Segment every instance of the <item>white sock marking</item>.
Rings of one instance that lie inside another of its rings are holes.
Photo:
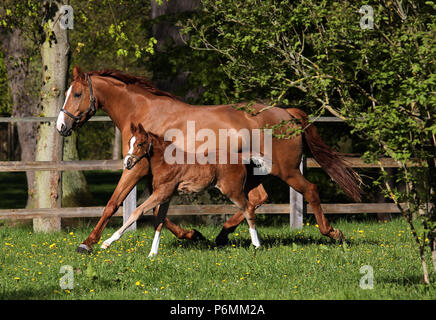
[[[156,231],[154,237],[151,250],[149,256],[147,257],[152,257],[157,255],[158,253],[160,238],[160,232],[158,231]]]
[[[250,233],[251,237],[252,243],[255,247],[256,248],[260,247],[260,242],[257,231],[256,229],[249,228]]]
[[[107,249],[111,244],[113,242],[120,239],[121,235],[117,230],[111,237],[104,241],[102,245],[101,246],[102,249]]]

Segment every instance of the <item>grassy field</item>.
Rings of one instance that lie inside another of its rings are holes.
[[[242,225],[231,237],[230,246],[217,249],[212,242],[220,227],[196,226],[209,240],[196,243],[177,240],[168,230],[164,230],[161,241],[159,256],[153,259],[147,258],[153,237],[153,228],[144,227],[127,234],[105,251],[100,251],[96,245],[92,254],[82,255],[75,252],[76,247],[90,233],[91,227],[83,227],[50,234],[34,234],[30,226],[0,227],[0,299],[278,299],[436,299],[436,286],[425,286],[421,280],[421,268],[416,249],[406,224],[399,219],[388,223],[335,221],[335,225],[343,230],[348,239],[347,245],[339,245],[320,235],[317,225],[305,225],[301,231],[291,231],[288,226],[259,226],[259,232],[264,244],[263,249],[255,250],[251,245],[247,225]],[[373,268],[374,281],[373,289],[362,289],[359,284],[365,274],[360,273],[361,267],[367,265]],[[60,272],[63,265],[72,266],[74,288],[62,290],[59,284],[65,274]],[[106,228],[103,239],[107,238],[116,229]],[[433,283],[436,277],[431,274]]]

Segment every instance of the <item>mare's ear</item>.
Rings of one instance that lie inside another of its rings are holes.
[[[85,75],[78,65],[76,65],[73,70],[73,80],[83,80],[85,79]]]
[[[134,135],[136,133],[137,129],[137,127],[132,123],[131,122],[130,129],[132,134]]]

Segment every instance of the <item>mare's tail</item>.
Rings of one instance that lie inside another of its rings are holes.
[[[299,109],[293,108],[289,108],[285,110],[292,116],[300,121],[302,126],[304,129],[304,137],[309,148],[313,156],[323,169],[345,192],[352,199],[357,202],[361,202],[361,195],[363,192],[359,186],[362,182],[360,176],[346,163],[341,155],[323,142],[314,125],[308,122],[308,118],[306,113]]]

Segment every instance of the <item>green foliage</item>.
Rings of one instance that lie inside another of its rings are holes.
[[[145,75],[147,71],[143,64],[154,54],[154,47],[156,40],[151,35],[151,26],[149,22],[150,4],[139,0],[132,1],[118,0],[90,1],[75,0],[70,3],[74,10],[74,29],[70,31],[70,39],[72,51],[72,58],[71,69],[78,63],[84,70],[117,69]]]
[[[12,110],[12,105],[7,76],[7,71],[4,62],[4,56],[2,52],[0,50],[0,115],[3,116],[8,116],[11,114]]]

